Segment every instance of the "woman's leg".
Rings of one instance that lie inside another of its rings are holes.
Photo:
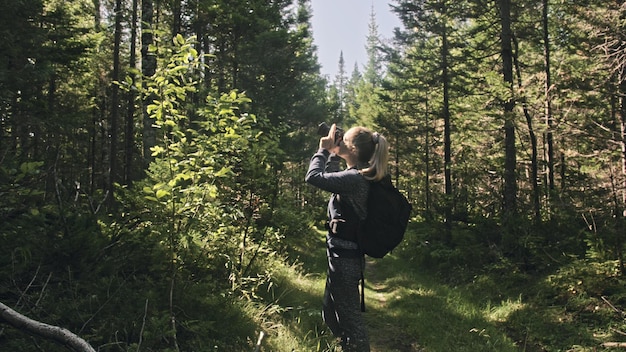
[[[367,330],[362,316],[360,303],[359,283],[361,278],[362,262],[363,258],[344,258],[328,257],[329,263],[324,300],[324,305],[323,314],[324,320],[334,335],[340,338],[344,351],[365,352],[370,352]]]
[[[333,335],[338,336],[344,335],[340,327],[339,322],[339,318],[336,311],[334,300],[332,282],[330,270],[327,274],[323,303],[322,317],[324,321],[329,328]]]

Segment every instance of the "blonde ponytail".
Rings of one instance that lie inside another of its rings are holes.
[[[361,171],[365,178],[371,181],[379,181],[387,175],[387,167],[389,155],[389,146],[387,141],[385,137],[375,132],[372,137],[373,141],[375,145],[374,152],[369,162],[368,161],[369,167],[361,170]]]
[[[377,132],[373,132],[365,127],[355,127],[353,144],[357,150],[357,155],[359,163],[363,167],[359,168],[361,173],[367,180],[374,181],[378,181],[387,175],[388,162],[389,156],[389,146],[385,137]]]

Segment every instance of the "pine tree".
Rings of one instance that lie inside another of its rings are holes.
[[[362,85],[363,77],[360,71],[357,63],[355,63],[351,74],[346,86],[345,91],[345,95],[346,115],[344,119],[346,126],[358,125],[358,113],[360,105],[358,98],[358,88]]]
[[[356,94],[356,106],[355,119],[361,124],[375,128],[380,125],[381,119],[384,109],[379,95],[381,90],[382,78],[382,60],[379,52],[381,40],[378,31],[374,9],[372,5],[370,14],[370,18],[368,26],[368,35],[366,39],[366,52],[368,57],[366,65],[364,69],[363,78],[355,88]]]
[[[333,85],[337,95],[337,110],[335,114],[336,118],[334,122],[342,124],[346,118],[348,114],[347,106],[346,101],[346,96],[347,84],[348,84],[344,58],[343,55],[343,51],[341,51],[339,56],[338,65],[338,70],[334,78]]]
[[[402,74],[413,78],[429,92],[425,98],[428,105],[427,113],[437,116],[433,121],[441,120],[442,125],[435,123],[434,126],[441,126],[435,133],[441,133],[440,145],[442,157],[441,169],[432,172],[443,173],[442,179],[444,194],[440,202],[446,227],[445,242],[450,242],[453,213],[456,207],[461,213],[465,205],[457,203],[456,194],[461,193],[460,189],[455,192],[453,170],[459,167],[453,164],[453,136],[454,124],[463,122],[455,121],[455,116],[462,116],[462,100],[466,89],[465,78],[471,71],[462,69],[462,66],[467,65],[467,58],[462,55],[468,42],[463,39],[467,16],[464,2],[454,2],[442,0],[426,0],[417,2],[411,1],[400,1],[395,9],[406,29],[403,33],[397,33],[396,40],[403,43],[407,50],[406,69]]]
[[[509,90],[509,95],[505,98],[503,107],[504,121],[504,130],[505,136],[504,141],[505,153],[504,170],[503,215],[505,221],[509,221],[517,212],[517,186],[516,165],[517,161],[516,152],[516,144],[514,110],[515,104],[513,88],[513,49],[512,47],[513,35],[511,27],[511,0],[499,0],[501,33],[500,38],[502,65],[502,73],[505,84]]]
[[[368,26],[368,34],[366,38],[366,44],[367,62],[363,76],[364,80],[368,82],[373,86],[380,86],[382,79],[382,59],[379,51],[381,46],[381,41],[376,20],[376,15],[372,4]]]

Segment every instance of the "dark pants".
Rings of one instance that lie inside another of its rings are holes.
[[[323,319],[334,335],[339,338],[344,352],[370,352],[367,330],[362,315],[359,288],[364,262],[363,255],[357,255],[345,257],[337,257],[329,250],[328,261],[328,268],[323,307]]]

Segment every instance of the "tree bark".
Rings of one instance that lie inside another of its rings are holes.
[[[141,49],[142,73],[144,77],[152,77],[156,71],[156,54],[150,53],[149,46],[153,44],[153,35],[152,30],[154,15],[153,0],[142,0],[142,20]],[[143,117],[143,127],[142,131],[143,153],[144,168],[147,168],[150,163],[153,159],[151,150],[156,144],[156,134],[153,127],[154,121],[147,112],[147,107],[152,100],[152,96],[145,96],[143,100],[143,107],[142,111]]]
[[[135,150],[134,131],[134,124],[136,91],[134,87],[136,82],[136,53],[137,31],[138,9],[138,0],[132,0],[132,6],[131,31],[131,40],[129,66],[130,70],[129,71],[132,78],[132,85],[128,92],[128,102],[125,126],[125,159],[124,180],[127,185],[131,183],[133,179],[133,170]]]
[[[626,98],[624,98],[624,94],[626,91],[626,78],[621,74],[619,78],[620,82],[619,87],[620,104],[619,108],[620,116],[621,144],[622,181],[621,183],[622,189],[622,197],[620,206],[621,208],[621,215],[619,223],[619,230],[617,235],[616,252],[619,263],[620,272],[622,275],[626,275],[624,271],[624,255],[623,251],[624,245],[624,232],[626,221],[626,140]]]
[[[504,142],[505,152],[504,177],[503,212],[504,222],[508,222],[512,216],[516,214],[517,208],[517,190],[516,167],[515,123],[513,110],[515,105],[513,90],[513,55],[512,50],[511,11],[511,0],[500,0],[501,40],[501,52],[503,63],[503,75],[505,84],[510,91],[510,96],[504,103],[504,124],[505,138]]]
[[[181,14],[182,6],[181,0],[176,0],[172,1],[172,25],[171,32],[172,38],[174,38],[179,34],[181,34],[182,22]]]
[[[79,352],[95,352],[95,349],[88,343],[85,340],[68,330],[60,327],[39,322],[25,316],[15,311],[2,303],[0,303],[0,319],[12,326],[27,333],[51,340],[67,346],[73,350]]]
[[[553,139],[552,128],[553,130],[553,122],[550,91],[552,82],[551,84],[550,46],[549,37],[548,6],[548,0],[543,0],[543,33],[544,49],[545,71],[545,109],[546,133],[546,146],[547,176],[548,196],[554,189],[554,162]]]
[[[540,192],[538,182],[538,144],[536,135],[534,130],[532,117],[529,111],[526,97],[522,95],[522,105],[524,114],[526,118],[527,126],[529,133],[529,137],[531,144],[531,180],[533,200],[534,216],[534,221],[536,225],[541,225],[541,219]],[[519,53],[518,43],[515,37],[512,37],[515,47],[513,58],[518,83],[518,87],[522,92],[523,88],[521,74],[521,69],[518,58],[518,51]]]
[[[116,0],[115,13],[115,24],[114,43],[113,62],[111,103],[110,128],[110,149],[109,162],[108,185],[108,202],[111,207],[114,203],[114,184],[117,180],[117,150],[118,136],[119,106],[120,102],[119,95],[119,87],[117,83],[120,81],[120,51],[122,31],[122,0]]]
[[[447,10],[445,1],[441,3],[442,13],[442,36],[441,59],[442,71],[443,93],[443,107],[444,133],[444,167],[445,189],[445,242],[450,243],[452,239],[452,205],[453,203],[451,166],[451,119],[449,98],[450,92],[450,79],[448,58],[449,50],[447,27],[446,23],[447,19]]]
[[[424,156],[425,172],[425,184],[424,188],[425,196],[425,213],[429,221],[432,218],[431,213],[431,201],[430,178],[430,134],[429,103],[428,96],[426,96],[425,101],[425,137],[424,148],[425,152]]]

